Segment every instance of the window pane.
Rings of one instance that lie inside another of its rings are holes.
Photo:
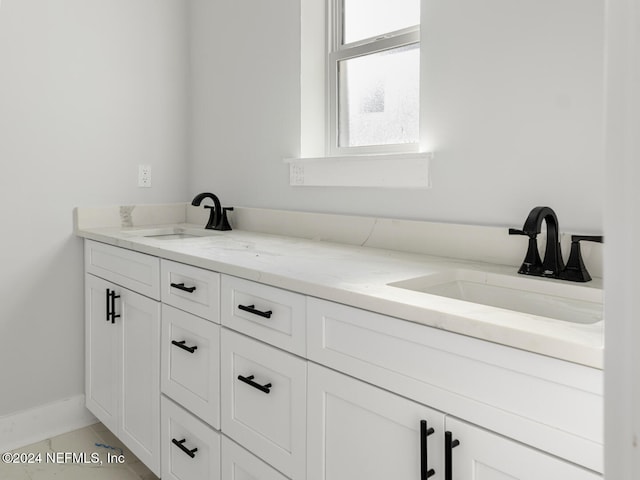
[[[345,44],[391,32],[420,24],[420,0],[343,0],[343,43]]]
[[[419,136],[419,43],[375,53],[338,62],[338,96],[339,136],[338,143],[339,147],[417,143]]]

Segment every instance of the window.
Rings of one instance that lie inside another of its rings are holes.
[[[420,57],[419,36],[420,0],[328,0],[330,4],[328,26],[330,49],[327,68],[329,81],[328,109],[329,117],[328,153],[332,155],[363,153],[412,152],[418,151],[419,133],[419,75]]]
[[[421,62],[424,69],[424,49],[420,50],[420,8],[422,0],[303,0],[301,4],[301,67],[300,150],[297,156],[283,160],[289,164],[290,186],[325,186],[391,188],[430,188],[429,163],[433,157],[425,139],[424,125],[420,128],[419,119],[424,113],[424,100],[419,93],[425,82],[420,79]]]

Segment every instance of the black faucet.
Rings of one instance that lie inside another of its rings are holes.
[[[554,211],[549,207],[535,207],[530,212],[521,230],[510,228],[509,235],[525,235],[529,237],[528,249],[522,265],[517,273],[528,275],[549,277],[572,281],[583,282],[588,282],[592,278],[587,271],[582,258],[579,241],[583,240],[603,243],[603,236],[595,236],[573,235],[571,250],[568,262],[565,268],[560,245],[558,220]],[[541,234],[542,221],[546,221],[547,231],[546,248],[544,260],[540,259],[537,243],[537,235]]]
[[[558,277],[559,272],[564,269],[558,234],[558,221],[555,212],[549,207],[535,207],[529,214],[523,226],[522,230],[509,229],[509,234],[527,235],[529,238],[528,250],[524,261],[518,273],[530,275],[541,276]],[[537,244],[537,235],[541,233],[542,221],[546,221],[547,231],[546,248],[544,261],[540,260]]]
[[[227,218],[227,211],[233,211],[233,207],[222,208],[219,200],[217,196],[211,193],[205,192],[206,193],[201,193],[195,196],[191,204],[194,206],[200,206],[201,202],[206,198],[210,198],[214,204],[213,206],[205,205],[204,208],[210,209],[210,215],[207,223],[204,229],[209,229],[225,231],[232,229]]]

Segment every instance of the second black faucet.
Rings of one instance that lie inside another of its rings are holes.
[[[588,282],[591,278],[586,268],[582,258],[579,241],[603,242],[603,236],[572,235],[572,242],[570,255],[566,267],[564,263],[559,240],[560,236],[557,216],[551,207],[534,207],[529,214],[521,230],[510,228],[509,235],[525,235],[529,237],[528,249],[523,263],[518,272],[526,275],[541,276],[579,282]],[[543,220],[546,224],[547,228],[546,248],[544,260],[540,259],[537,243],[537,236],[541,231]]]

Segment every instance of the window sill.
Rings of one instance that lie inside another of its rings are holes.
[[[419,153],[345,156],[328,157],[284,159],[290,166],[290,186],[315,186],[397,188],[425,189],[430,187],[429,162],[433,157],[433,152]]]

